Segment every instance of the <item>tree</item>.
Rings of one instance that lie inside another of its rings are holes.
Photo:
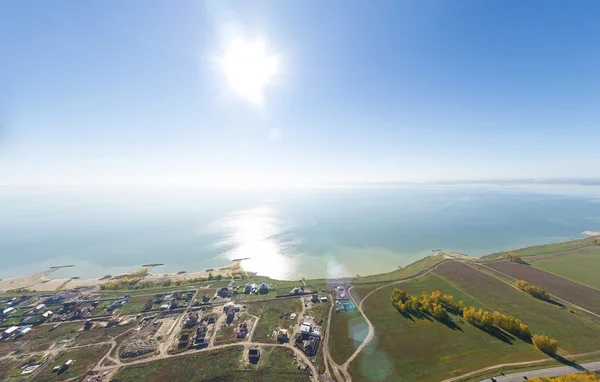
[[[547,336],[543,335],[533,335],[532,340],[533,344],[540,350],[545,353],[551,355],[556,355],[558,347],[558,343],[556,340],[552,339]]]
[[[509,252],[507,255],[507,259],[511,261],[520,262],[522,262],[522,258],[514,253],[515,252]]]
[[[222,279],[222,275],[220,274],[219,274],[214,278],[218,281],[220,281]]]
[[[208,276],[208,280],[212,280],[213,279],[213,275],[212,272],[209,272]]]

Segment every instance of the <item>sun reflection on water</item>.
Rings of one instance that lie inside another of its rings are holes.
[[[291,230],[277,217],[277,211],[269,207],[259,207],[235,212],[217,221],[214,228],[222,232],[224,238],[217,245],[227,250],[221,255],[229,259],[248,258],[242,261],[242,266],[246,271],[255,272],[278,279],[285,279],[294,278],[298,270],[298,260],[293,248],[297,241],[289,238],[287,233]]]

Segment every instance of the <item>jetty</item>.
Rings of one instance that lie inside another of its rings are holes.
[[[50,269],[56,269],[72,267],[75,265],[71,264],[69,265],[65,265],[51,266]]]

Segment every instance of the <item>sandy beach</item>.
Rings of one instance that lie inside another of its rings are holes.
[[[180,273],[154,273],[150,271],[155,267],[145,267],[138,270],[123,274],[115,275],[110,278],[103,277],[83,279],[61,278],[53,278],[47,277],[57,270],[53,269],[29,275],[0,280],[0,292],[4,292],[19,289],[25,289],[33,291],[54,291],[66,289],[85,288],[99,289],[101,284],[121,279],[124,277],[141,277],[143,281],[159,283],[168,279],[172,281],[183,280],[188,280],[200,278],[208,278],[210,273],[214,277],[220,275],[223,277],[230,277],[232,273],[245,272],[241,266],[241,261],[235,261],[227,265],[210,270],[210,272],[203,271]]]
[[[587,236],[593,237],[598,236],[600,236],[600,232],[591,231],[585,230],[587,231],[582,231],[581,233]]]

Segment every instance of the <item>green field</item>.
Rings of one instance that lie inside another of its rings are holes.
[[[1,361],[0,362],[0,381],[17,381],[22,378],[20,378],[20,370],[19,368],[24,361],[19,361],[11,359],[6,359]],[[22,376],[25,377],[27,376]]]
[[[10,352],[15,351],[22,353],[34,352],[46,350],[57,341],[67,337],[72,337],[76,335],[76,331],[83,325],[76,323],[64,323],[57,328],[53,329],[54,324],[44,325],[36,327],[26,335],[20,339],[18,343],[12,340],[0,342],[0,356],[7,354]]]
[[[452,319],[459,329],[454,329],[442,323],[421,319],[409,320],[396,311],[390,303],[390,293],[396,287],[415,295],[436,290],[453,295],[457,301],[462,299],[467,305],[481,306],[478,302],[432,273],[420,278],[382,288],[371,295],[363,304],[363,308],[375,328],[376,336],[350,365],[350,371],[355,381],[385,381],[392,380],[415,381],[438,381],[496,364],[541,359],[545,357],[530,344],[517,339],[512,339],[511,343],[507,343],[455,317]],[[363,297],[375,288],[363,286],[356,289],[356,293]]]
[[[308,381],[307,377],[291,364],[292,359],[288,349],[263,349],[261,360],[256,368],[244,367],[243,352],[243,346],[236,346],[208,352],[197,353],[192,355],[171,358],[122,368],[113,379],[123,382],[135,382],[139,381],[152,382],[160,382],[164,381],[181,382],[209,380],[214,381],[253,381],[257,380],[272,381]]]
[[[532,266],[571,280],[585,284],[600,289],[600,277],[598,273],[600,269],[600,246],[593,246],[572,251],[570,253],[543,260],[538,261],[531,263]]]
[[[91,346],[75,349],[65,351],[61,353],[44,367],[35,377],[35,382],[59,381],[63,381],[71,378],[79,380],[85,373],[95,366],[100,360],[110,349],[110,345],[102,345],[100,346]],[[51,371],[54,367],[63,364],[70,359],[74,360],[74,364],[61,374]]]
[[[547,335],[559,341],[559,347],[570,353],[579,353],[592,351],[600,349],[600,325],[576,315],[561,307],[536,299],[529,295],[518,290],[507,284],[471,267],[455,262],[449,262],[435,269],[435,273],[445,278],[486,307],[491,311],[496,310],[520,319],[529,326],[532,333]]]
[[[347,312],[333,312],[330,326],[329,341],[329,348],[331,356],[334,362],[341,365],[349,358],[364,339],[368,333],[368,327],[365,320],[358,310]]]
[[[511,251],[501,252],[488,255],[482,258],[482,260],[492,260],[506,257],[508,252],[512,252],[522,257],[550,254],[558,252],[569,251],[594,245],[596,238],[589,237],[584,239],[573,240],[565,242],[544,244],[536,246],[528,247]]]
[[[86,345],[109,341],[113,338],[117,336],[134,327],[134,323],[129,323],[131,324],[114,326],[106,328],[96,327],[86,331],[79,331],[76,338],[72,341],[68,343],[69,347]]]
[[[430,266],[443,259],[442,255],[433,255],[417,261],[405,267],[397,269],[391,272],[361,277],[352,278],[352,284],[357,285],[367,283],[374,283],[378,282],[391,281],[408,277],[415,274],[421,270]]]
[[[247,304],[249,314],[261,317],[260,318],[254,334],[253,341],[260,342],[276,342],[276,338],[272,335],[276,328],[284,328],[291,329],[296,324],[297,320],[291,320],[288,316],[292,313],[300,314],[302,308],[302,304],[299,298],[291,298],[287,299],[276,299],[268,301]]]

